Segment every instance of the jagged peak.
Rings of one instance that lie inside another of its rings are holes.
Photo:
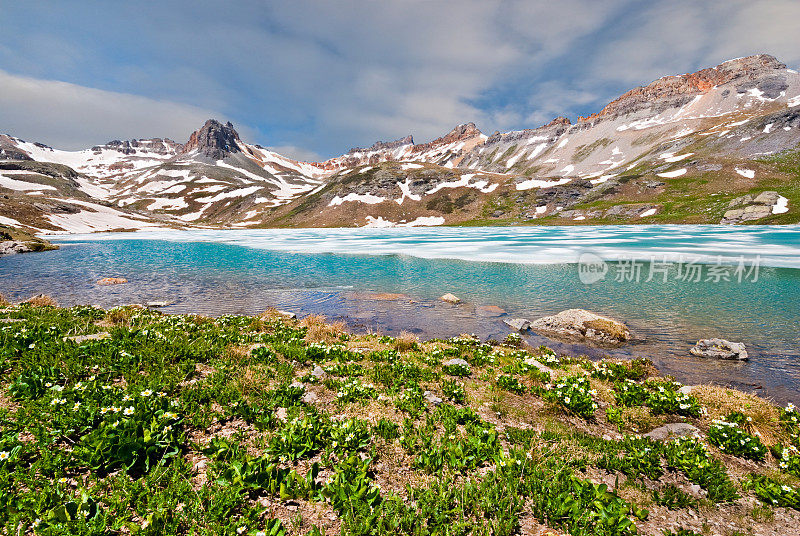
[[[224,124],[215,119],[208,119],[201,128],[191,134],[190,138],[184,146],[182,152],[186,153],[193,150],[197,150],[204,155],[215,160],[219,160],[230,154],[239,152],[241,151],[237,142],[241,140],[231,121]]]
[[[358,147],[350,149],[346,154],[350,154],[360,152],[370,152],[393,149],[404,146],[414,144],[413,137],[410,133],[408,136],[389,142],[379,141],[367,148],[362,148]]]
[[[558,116],[548,123],[538,128],[548,128],[556,126],[569,126],[572,124],[570,120],[563,116]]]

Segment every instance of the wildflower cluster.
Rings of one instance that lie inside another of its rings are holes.
[[[574,413],[584,418],[588,419],[592,417],[598,406],[593,397],[596,396],[596,391],[591,388],[589,380],[584,376],[571,376],[559,379],[549,392],[552,397],[563,406]]]
[[[377,391],[373,384],[369,383],[362,383],[358,378],[352,377],[340,382],[336,396],[337,401],[344,403],[348,402],[363,401],[377,398]]]
[[[689,437],[681,437],[665,444],[665,457],[669,466],[682,471],[688,479],[706,489],[709,499],[714,502],[721,502],[733,500],[737,497],[736,489],[730,480],[723,465],[712,457],[705,446],[698,439]]]
[[[757,497],[763,502],[772,506],[788,507],[796,509],[800,509],[800,489],[779,482],[765,475],[752,474],[744,483],[745,489],[752,490]]]
[[[444,365],[442,368],[443,372],[451,376],[464,377],[471,375],[471,368],[467,365],[455,363],[456,364]]]
[[[341,345],[329,345],[322,343],[311,343],[306,346],[305,351],[305,358],[313,362],[317,362],[330,361],[334,360],[343,362],[357,360],[361,359],[361,354],[349,350],[345,347]]]
[[[691,417],[699,417],[702,413],[702,409],[696,397],[679,391],[680,384],[674,382],[649,380],[643,383],[638,383],[630,379],[626,379],[615,383],[615,397],[617,404],[627,407],[644,405],[649,407],[654,414],[673,414]]]
[[[709,430],[708,437],[709,442],[728,454],[758,461],[763,461],[766,455],[767,449],[763,444],[758,437],[749,434],[740,428],[738,423],[733,419],[726,418],[725,420],[714,420],[712,425]]]
[[[466,396],[465,388],[463,384],[455,380],[443,379],[441,383],[441,388],[445,397],[450,400],[457,403],[464,403]]]
[[[517,394],[524,394],[526,390],[524,385],[514,376],[502,374],[497,377],[497,385],[501,388],[513,392]]]

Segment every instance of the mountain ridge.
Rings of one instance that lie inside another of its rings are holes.
[[[800,75],[772,56],[762,54],[735,59],[694,73],[667,76],[625,92],[595,113],[572,122],[562,116],[536,128],[484,135],[473,122],[460,124],[439,138],[415,145],[412,135],[359,148],[321,162],[301,162],[242,140],[232,124],[209,119],[182,144],[163,138],[106,142],[83,151],[62,151],[6,135],[0,135],[0,160],[12,169],[0,170],[0,192],[9,200],[0,207],[0,217],[36,231],[75,231],[63,219],[37,207],[53,195],[57,205],[72,202],[66,192],[77,192],[123,219],[150,220],[153,225],[194,226],[289,226],[532,223],[578,223],[674,222],[740,223],[725,207],[737,197],[755,198],[763,191],[775,191],[781,205],[774,214],[760,206],[748,212],[761,214],[759,222],[798,222],[797,172],[790,154],[800,144]],[[691,207],[680,201],[680,195],[696,196]],[[108,226],[86,224],[81,229],[108,230]],[[705,207],[702,198],[719,197],[719,202]],[[36,173],[22,163],[39,162]],[[81,208],[74,218],[89,218]],[[76,174],[70,175],[56,166],[66,166]]]

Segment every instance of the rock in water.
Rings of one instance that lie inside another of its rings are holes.
[[[707,339],[700,340],[694,347],[690,349],[690,353],[699,357],[709,357],[721,359],[736,360],[748,360],[748,355],[744,343],[736,343],[718,338]]]
[[[519,318],[509,319],[504,320],[504,323],[516,330],[521,331],[527,331],[531,328],[531,323],[527,319]]]
[[[561,312],[556,315],[541,318],[532,322],[530,327],[535,330],[575,338],[583,338],[605,343],[618,344],[631,339],[631,334],[627,326],[620,321],[581,309],[570,309]]]
[[[451,304],[457,304],[462,303],[460,299],[454,295],[450,293],[447,293],[440,297],[440,300],[444,301]]]
[[[149,308],[161,308],[170,306],[172,303],[171,301],[163,300],[159,300],[155,301],[150,301],[145,304]]]
[[[102,278],[98,280],[96,284],[102,286],[124,284],[128,282],[128,280],[124,278],[116,277],[105,277],[107,278]]]

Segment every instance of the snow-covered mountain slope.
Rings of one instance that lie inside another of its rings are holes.
[[[33,161],[65,165],[74,170],[71,179],[78,190],[88,196],[116,207],[159,216],[159,220],[177,225],[196,222],[213,224],[246,222],[248,218],[265,210],[285,203],[318,186],[326,173],[317,166],[292,160],[259,146],[244,143],[230,123],[225,125],[210,119],[183,144],[164,139],[115,141],[83,151],[60,151],[40,144],[27,142],[8,136],[0,137],[0,157],[16,162]],[[56,192],[42,192],[45,197]]]
[[[665,77],[625,93],[598,112],[573,123],[563,117],[537,128],[484,136],[473,123],[461,124],[443,137],[417,145],[411,136],[354,150],[320,163],[300,162],[241,140],[233,125],[209,120],[182,144],[166,139],[115,141],[82,151],[62,151],[0,135],[0,217],[11,218],[32,229],[75,230],[87,216],[56,217],[59,203],[94,203],[129,221],[119,228],[138,228],[145,225],[195,226],[406,225],[453,223],[562,223],[667,222],[786,223],[800,221],[800,75],[769,55],[735,59],[691,74]]]

